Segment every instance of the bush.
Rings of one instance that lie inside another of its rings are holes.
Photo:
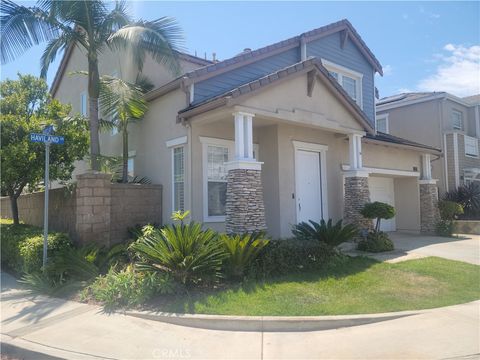
[[[379,233],[380,227],[380,223],[381,219],[392,219],[395,215],[395,211],[394,207],[388,204],[381,202],[374,202],[365,204],[363,208],[360,212],[362,216],[368,219],[372,219],[372,220],[376,219],[375,231]]]
[[[224,249],[227,254],[224,264],[227,274],[228,275],[234,278],[241,278],[244,274],[246,269],[255,259],[264,247],[268,245],[269,241],[263,237],[262,232],[257,234],[231,235],[224,234],[220,235],[220,239],[224,247]]]
[[[334,225],[332,225],[332,219],[329,219],[327,223],[323,218],[319,224],[311,220],[310,219],[310,224],[305,221],[293,226],[292,231],[293,235],[299,240],[318,241],[332,247],[336,247],[342,243],[351,240],[358,234],[358,230],[356,226],[352,224],[348,224],[342,227],[342,220],[340,220]]]
[[[367,238],[360,241],[357,246],[358,250],[370,252],[380,252],[391,251],[395,249],[393,243],[386,233],[379,231],[377,232],[370,232],[367,236]]]
[[[85,300],[91,298],[102,303],[106,310],[112,310],[119,307],[128,307],[141,305],[157,294],[169,294],[175,292],[175,284],[172,280],[169,275],[155,272],[137,272],[131,264],[123,270],[117,271],[112,267],[105,276],[100,276],[88,287],[82,292],[82,299]]]
[[[13,225],[12,220],[1,220],[1,257],[2,267],[18,274],[25,272],[29,273],[41,270],[43,255],[43,230],[37,227],[23,224],[17,225]],[[54,257],[58,253],[72,247],[72,243],[66,234],[55,232],[49,232],[48,241],[48,258]]]
[[[438,206],[440,214],[441,219],[444,220],[451,221],[456,219],[458,215],[460,215],[464,213],[462,205],[456,202],[452,201],[442,200],[444,201],[439,201]]]
[[[480,184],[474,182],[464,185],[460,186],[456,189],[450,191],[445,194],[443,198],[444,200],[451,201],[458,203],[463,206],[464,213],[458,215],[461,215],[461,218],[468,219],[480,219]]]
[[[222,262],[226,255],[216,232],[210,229],[203,230],[200,223],[192,222],[188,224],[180,224],[168,225],[161,229],[154,229],[148,228],[146,233],[131,245],[131,249],[135,252],[140,261],[140,267],[146,270],[167,273],[171,274],[175,280],[183,284],[197,283],[203,280],[214,280],[221,277]]]
[[[284,240],[272,240],[260,253],[252,268],[251,276],[264,277],[277,276],[291,273],[308,271],[317,269],[339,253],[326,244],[321,242],[295,239],[286,239]]]
[[[453,235],[455,227],[453,221],[445,220],[441,219],[436,225],[436,234],[440,236],[450,237]]]

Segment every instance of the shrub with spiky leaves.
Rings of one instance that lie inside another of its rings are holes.
[[[293,226],[292,232],[295,237],[300,240],[318,241],[328,245],[331,247],[335,247],[354,238],[358,234],[358,230],[356,226],[352,224],[343,225],[341,220],[340,220],[334,224],[331,218],[326,222],[323,218],[319,223],[310,220],[309,223],[303,222]]]
[[[161,229],[155,229],[144,235],[131,245],[131,249],[136,253],[140,260],[138,264],[139,269],[162,272],[171,274],[174,279],[184,284],[198,283],[204,280],[215,280],[221,277],[221,270],[222,262],[226,255],[216,232],[210,229],[203,230],[200,223],[192,222],[188,224],[175,224],[166,226]]]
[[[248,266],[253,262],[260,252],[269,242],[269,240],[265,238],[263,233],[254,233],[256,234],[231,235],[225,234],[219,235],[224,248],[228,256],[225,260],[225,268],[228,275],[234,278],[239,278],[243,276]]]

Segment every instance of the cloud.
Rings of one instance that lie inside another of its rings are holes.
[[[433,74],[423,79],[418,83],[417,88],[421,91],[445,91],[461,97],[480,93],[480,45],[469,46],[461,45],[449,44],[444,45],[442,54],[434,54],[439,63]]]
[[[393,71],[393,70],[392,66],[387,64],[383,68],[383,72],[384,76],[392,75]]]
[[[437,13],[431,12],[425,10],[424,7],[420,7],[420,13],[425,15],[430,19],[438,19],[442,16],[441,15]]]

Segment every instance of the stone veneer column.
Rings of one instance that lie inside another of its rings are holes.
[[[76,203],[76,227],[77,241],[81,243],[92,241],[109,246],[110,240],[111,188],[111,175],[98,172],[89,172],[77,176]]]
[[[226,207],[226,232],[232,234],[249,233],[266,230],[265,212],[261,176],[261,164],[256,162],[245,168],[239,168],[234,166],[239,164],[236,162],[232,162],[233,168],[228,169],[227,184]]]
[[[438,207],[438,190],[436,180],[419,180],[420,194],[420,217],[421,233],[434,233],[436,229],[436,225],[440,218]]]
[[[368,174],[361,171],[352,171],[345,174],[344,214],[344,219],[345,223],[353,224],[357,225],[360,229],[368,229],[372,228],[372,221],[363,217],[360,213],[361,210],[366,203],[370,202],[370,195],[368,183]]]

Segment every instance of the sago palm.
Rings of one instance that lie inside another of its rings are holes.
[[[118,78],[107,76],[102,76],[100,80],[100,92],[99,97],[103,115],[112,119],[112,126],[116,127],[122,134],[122,183],[128,183],[128,135],[128,125],[137,122],[143,118],[148,108],[146,100],[143,98],[143,94],[154,87],[144,76],[137,76],[137,81],[133,84]]]
[[[98,103],[100,87],[100,77],[98,63],[100,54],[108,49],[112,51],[127,51],[140,72],[147,54],[151,55],[155,61],[165,64],[171,71],[177,73],[179,68],[176,52],[182,39],[181,31],[174,18],[164,17],[150,21],[139,20],[134,22],[127,14],[125,2],[116,2],[113,8],[109,8],[105,2],[96,0],[69,1],[39,0],[34,7],[19,6],[10,0],[2,0],[0,4],[0,27],[1,43],[0,48],[2,64],[14,60],[28,49],[42,42],[48,42],[41,59],[41,75],[46,76],[49,66],[54,60],[58,53],[72,46],[76,46],[84,50],[88,63],[88,85],[90,132],[90,150],[93,170],[99,170],[99,159],[100,153]]]

